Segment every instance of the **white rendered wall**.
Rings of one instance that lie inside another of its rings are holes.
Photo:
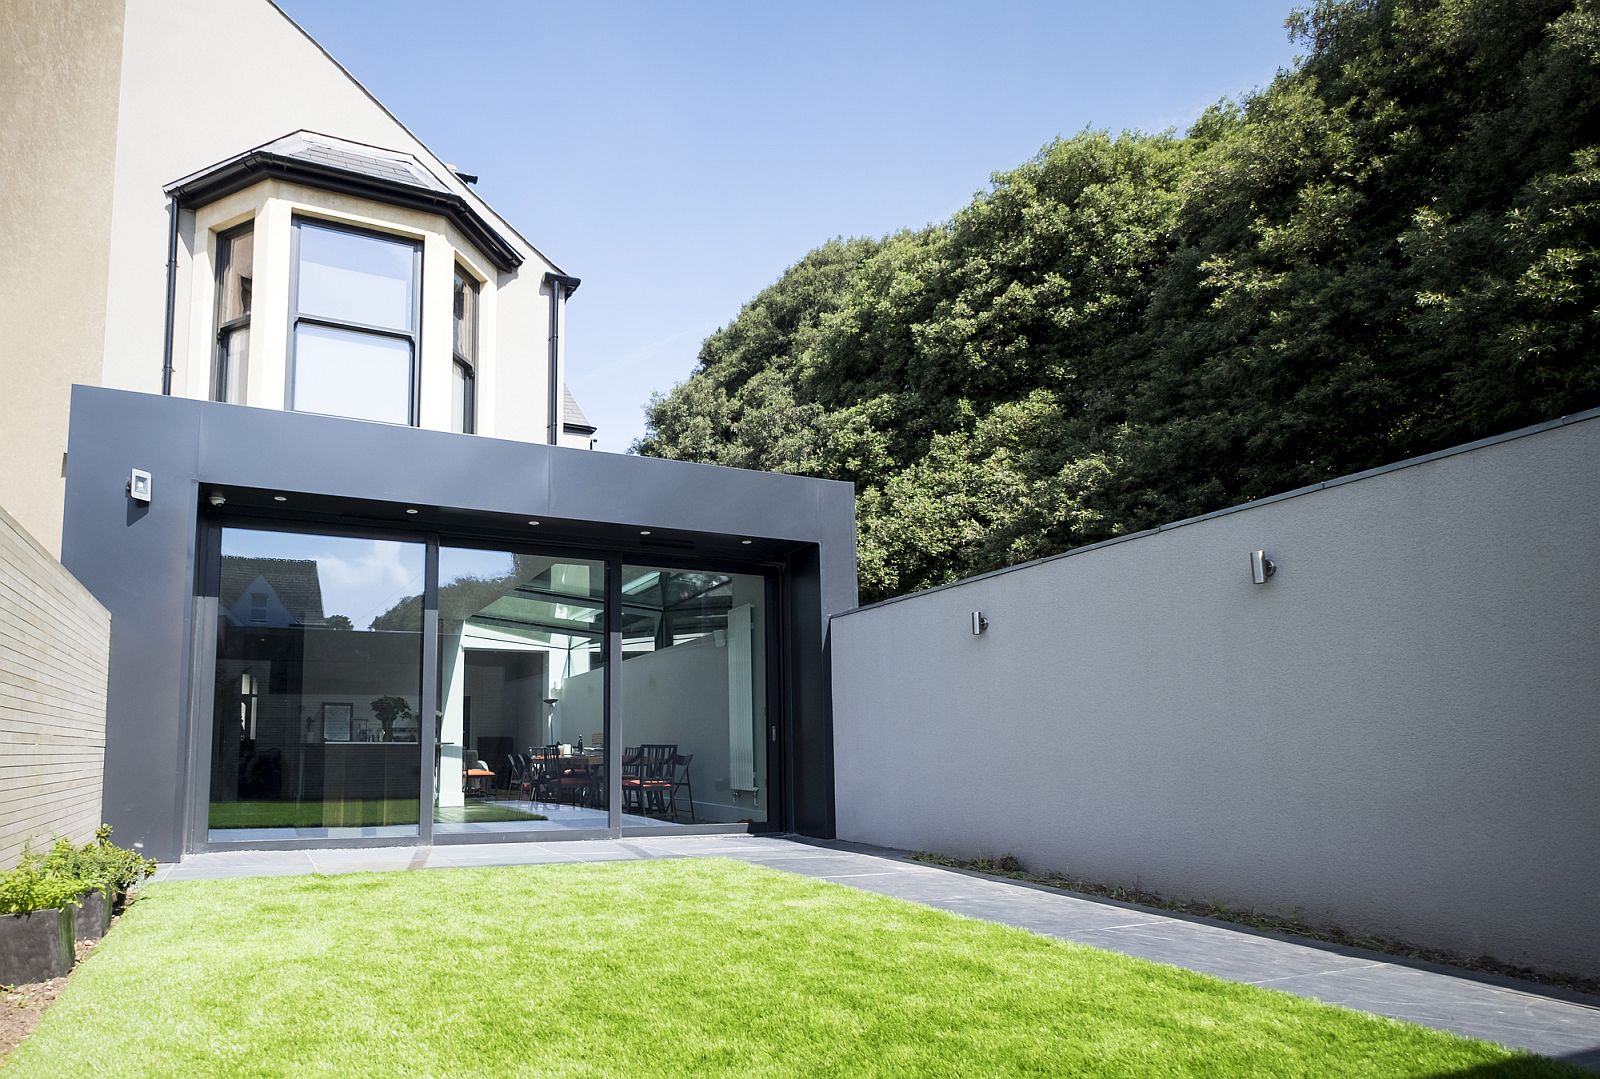
[[[839,616],[831,621],[838,837],[962,856],[1015,853],[1032,869],[1304,917],[1463,953],[1600,975],[1600,482],[1600,412],[1567,424],[1069,554]],[[1281,568],[1265,586],[1250,582],[1248,552],[1264,547]],[[983,637],[970,634],[970,611],[981,609],[992,621]]]
[[[552,267],[267,0],[127,0],[122,59],[104,341],[106,386],[160,392],[168,227],[163,185],[300,128],[414,154],[496,226],[527,258],[518,271],[507,275],[489,271],[492,287],[484,290],[479,432],[543,443],[547,428],[548,300],[541,278]],[[179,260],[175,392],[206,397],[210,371],[210,234],[205,224],[185,214]],[[449,325],[441,317],[424,317],[422,426],[449,429]],[[442,245],[429,242],[424,253],[424,316],[447,310],[452,267]],[[277,365],[282,365],[283,327],[262,317],[260,346],[252,340],[253,360],[275,344]],[[257,269],[258,290],[286,265],[287,251]],[[282,407],[282,386],[261,389],[266,407]],[[403,228],[422,230],[418,215],[395,211]],[[337,205],[334,211],[360,218],[369,207]],[[258,237],[257,260],[270,260],[275,252]],[[438,220],[426,230],[442,238],[447,231]]]

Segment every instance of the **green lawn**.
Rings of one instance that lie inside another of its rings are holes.
[[[260,801],[214,802],[210,804],[208,822],[212,829],[286,827],[366,827],[391,824],[415,824],[418,820],[418,799],[372,799],[325,803],[319,802]],[[470,801],[463,807],[437,807],[435,820],[446,823],[470,823],[549,819],[540,813]]]
[[[315,1076],[1014,1074],[1157,1076],[1554,1076],[1582,1074],[1489,1045],[939,912],[909,903],[725,860],[703,859],[167,883],[151,885],[83,966],[4,1071],[6,1079],[70,1075]]]

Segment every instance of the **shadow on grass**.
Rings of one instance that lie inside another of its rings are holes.
[[[1548,1060],[1535,1057],[1522,1057],[1452,1071],[1429,1073],[1427,1079],[1529,1079],[1533,1077],[1569,1076],[1573,1079],[1583,1079],[1600,1070],[1600,1046],[1593,1049]]]

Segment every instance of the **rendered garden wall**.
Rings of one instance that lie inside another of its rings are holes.
[[[838,837],[962,856],[1016,854],[1031,869],[1286,914],[1466,953],[1596,976],[1600,968],[1600,453],[1600,411],[839,615],[831,621]],[[1279,570],[1265,585],[1252,583],[1249,554],[1264,548]],[[991,620],[981,637],[970,631],[975,609]]]

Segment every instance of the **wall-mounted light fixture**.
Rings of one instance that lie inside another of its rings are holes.
[[[985,616],[982,611],[971,611],[971,631],[974,636],[982,635],[986,630],[989,624],[989,620]]]
[[[226,502],[226,497],[221,491],[214,491],[208,497],[208,501],[210,505],[216,508],[222,507]]]
[[[150,472],[136,468],[130,470],[130,477],[127,490],[128,495],[133,501],[146,504],[150,503],[152,498],[152,477]]]
[[[1264,549],[1251,552],[1250,558],[1252,579],[1255,584],[1259,585],[1263,584],[1275,574],[1277,568],[1275,563],[1267,557]]]

